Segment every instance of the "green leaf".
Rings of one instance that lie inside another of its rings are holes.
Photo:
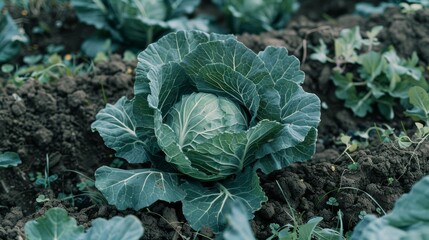
[[[265,50],[258,53],[258,55],[265,64],[265,66],[268,70],[273,80],[276,81],[279,79],[283,79],[294,82],[298,84],[303,84],[305,77],[304,72],[300,70],[300,62],[296,57],[292,55],[288,55],[288,52],[286,48],[268,46]]]
[[[381,74],[383,69],[384,69],[386,62],[380,53],[374,52],[375,51],[370,51],[370,52],[363,54],[359,56],[359,61],[362,66],[361,77],[363,79],[370,82],[372,81]]]
[[[307,222],[308,223],[299,226],[298,231],[298,235],[300,240],[311,240],[313,236],[315,229],[317,226],[323,219],[322,217],[316,217],[311,219]]]
[[[329,51],[323,39],[319,39],[319,46],[315,47],[310,46],[310,48],[314,50],[315,52],[310,55],[310,59],[318,61],[322,63],[325,63],[332,60],[327,56],[329,53]]]
[[[230,240],[244,240],[242,239],[251,240],[256,240],[253,233],[248,219],[247,212],[245,208],[241,202],[237,201],[232,205],[230,213],[226,213],[227,223],[227,227],[219,239]]]
[[[186,197],[183,201],[183,212],[186,218],[193,229],[198,230],[205,226],[210,227],[213,231],[218,232],[224,228],[226,223],[226,215],[230,212],[234,202],[239,201],[245,206],[247,219],[253,218],[253,212],[261,208],[261,204],[267,200],[259,184],[259,179],[256,173],[247,167],[246,171],[239,175],[233,180],[226,181],[222,183],[219,183],[212,187],[203,187],[199,182],[187,182],[181,186],[186,192]]]
[[[114,149],[116,152],[116,156],[126,159],[129,163],[141,163],[149,160],[150,156],[146,149],[148,148],[148,144],[154,144],[148,142],[148,139],[146,139],[141,136],[142,132],[138,131],[136,120],[133,115],[132,102],[126,99],[126,97],[122,97],[115,105],[107,104],[105,108],[100,111],[96,116],[96,121],[92,123],[91,128],[99,133],[108,147]]]
[[[276,170],[279,170],[284,168],[290,164],[296,162],[300,162],[305,161],[311,158],[315,152],[316,143],[317,137],[317,128],[312,128],[309,132],[304,141],[292,147],[287,148],[276,152],[266,156],[258,160],[254,166],[255,169],[261,169],[262,173],[268,174]]]
[[[425,240],[429,234],[429,201],[426,200],[429,198],[429,176],[426,176],[415,184],[409,193],[402,195],[396,202],[392,211],[386,215],[380,218],[378,218],[373,215],[366,215],[362,221],[358,223],[353,232],[351,239],[354,240],[376,239],[385,240]]]
[[[0,168],[4,168],[12,166],[16,166],[19,164],[21,164],[21,159],[20,159],[18,154],[14,152],[3,152],[5,153],[0,153]]]
[[[92,221],[91,224],[92,225],[80,240],[92,240],[96,239],[111,240],[137,240],[141,238],[144,233],[144,229],[140,220],[136,217],[132,215],[127,215],[129,216],[123,217],[116,216],[108,220],[102,218],[98,218]]]
[[[411,87],[408,92],[410,102],[414,107],[413,109],[409,110],[406,111],[406,114],[410,116],[415,117],[421,120],[425,121],[429,121],[429,95],[426,91],[426,90],[418,86],[414,86],[416,87]]]
[[[217,64],[209,64],[201,68],[198,74],[198,81],[196,81],[197,88],[201,92],[206,92],[215,94],[220,96],[224,96],[234,100],[244,106],[250,111],[253,120],[256,118],[260,100],[257,90],[256,85],[238,72],[229,67],[221,63]]]
[[[41,217],[35,220],[28,221],[24,227],[25,233],[28,240],[58,239],[65,240],[74,240],[79,238],[83,232],[83,226],[77,226],[76,220],[72,218],[67,215],[67,211],[61,208],[51,208]]]
[[[318,125],[320,121],[320,101],[316,95],[304,92],[304,91],[300,86],[293,82],[288,81],[284,79],[279,79],[276,84],[276,89],[280,93],[281,99],[280,106],[283,106],[281,110],[281,123],[283,124],[283,128],[279,134],[279,136],[269,143],[263,146],[257,155],[258,159],[268,154],[272,154],[276,155],[273,159],[279,160],[290,163],[290,156],[284,155],[284,150],[290,148],[294,148],[298,145],[304,143],[309,144],[306,153],[315,151],[309,147],[313,146],[308,137],[310,131]],[[302,161],[301,157],[308,155],[306,154],[299,154],[298,160]]]
[[[209,41],[220,40],[231,38],[235,38],[231,35],[210,34],[199,31],[177,31],[177,32],[168,34],[160,39],[155,43],[151,44],[142,52],[138,56],[138,64],[136,70],[136,81],[134,87],[134,92],[136,95],[141,94],[150,94],[149,81],[147,75],[150,69],[158,68],[158,67],[169,62],[173,62],[180,63],[187,54],[195,49],[198,45]]]
[[[127,170],[117,169],[104,166],[97,169],[95,173],[95,185],[103,194],[109,203],[121,210],[128,208],[132,208],[138,210],[148,206],[158,200],[163,200],[169,202],[175,202],[181,200],[185,197],[185,193],[179,188],[179,180],[177,174],[163,172],[155,169]]]
[[[193,13],[196,7],[200,4],[200,0],[168,0],[169,4],[168,5],[170,9],[170,13],[169,15],[173,17],[176,16],[185,14],[189,14]]]
[[[334,74],[332,77],[332,79],[336,87],[335,94],[339,99],[343,99],[344,100],[346,99],[355,97],[357,93],[356,88],[353,82],[353,73],[346,73],[346,75],[341,74],[337,72],[334,72]]]
[[[203,171],[206,171],[212,174],[216,174],[223,178],[241,171],[245,167],[256,161],[256,153],[262,145],[274,138],[282,127],[280,123],[264,120],[245,132],[235,133],[226,132],[218,135],[201,144],[197,145],[195,149],[189,150],[185,154],[192,163],[193,166]],[[186,174],[193,176],[192,172]]]
[[[0,14],[0,34],[1,38],[0,39],[0,62],[5,62],[13,57],[18,54],[22,45],[28,43],[28,37],[23,33],[20,30],[8,12],[4,14]]]

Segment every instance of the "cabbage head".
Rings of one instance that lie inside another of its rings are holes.
[[[139,209],[146,207],[158,200],[170,202],[181,201],[184,214],[190,225],[197,230],[207,226],[218,232],[225,226],[225,215],[230,209],[234,202],[240,201],[246,207],[249,219],[267,198],[259,185],[258,168],[265,174],[285,167],[290,163],[308,160],[314,154],[317,132],[316,128],[320,120],[320,101],[316,95],[304,91],[301,86],[304,76],[297,58],[289,55],[285,48],[270,47],[256,54],[230,35],[209,34],[198,31],[179,31],[165,36],[139,54],[134,89],[134,98],[130,100],[123,97],[114,105],[109,104],[98,113],[92,128],[100,134],[106,145],[116,151],[116,156],[132,163],[144,163],[142,169],[126,170],[103,166],[96,171],[96,186],[104,195],[109,203],[120,209],[130,208]]]

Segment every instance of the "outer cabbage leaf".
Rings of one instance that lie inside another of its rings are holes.
[[[137,121],[140,119],[136,119],[133,115],[132,106],[133,108],[132,102],[127,100],[126,97],[122,97],[115,105],[107,104],[105,108],[100,111],[96,116],[96,121],[91,126],[92,130],[99,132],[105,143],[109,147],[116,150],[116,156],[126,159],[129,163],[141,163],[149,160],[150,156],[148,151],[150,142],[148,142],[149,139],[141,137],[145,135],[146,131],[138,131],[137,126]]]
[[[28,39],[26,35],[22,33],[8,12],[4,14],[0,13],[0,36],[2,36],[0,39],[0,62],[4,62],[10,59],[17,54],[20,50],[21,45],[28,43]]]
[[[218,235],[218,240],[244,240],[242,239],[251,240],[256,240],[253,233],[248,219],[251,218],[246,215],[247,212],[246,209],[241,202],[237,201],[232,205],[230,213],[226,213],[227,223],[228,223],[227,227],[222,234]]]
[[[368,215],[356,226],[351,239],[368,240],[378,239],[381,240],[425,240],[429,234],[429,177],[428,175],[414,185],[409,193],[401,196],[397,201],[392,211],[379,219],[372,215]]]
[[[28,240],[54,239],[69,240],[74,240],[79,238],[83,232],[83,226],[77,226],[76,220],[68,216],[67,211],[61,208],[52,208],[47,211],[43,216],[35,220],[28,221],[24,227],[25,233]]]
[[[79,240],[133,240],[137,240],[141,238],[144,233],[144,229],[140,220],[136,217],[132,215],[125,216],[127,217],[122,217],[116,216],[108,220],[102,218],[98,218],[92,221],[91,224],[92,226],[88,230]]]
[[[164,64],[171,62],[175,62],[180,63],[187,54],[195,49],[199,44],[216,40],[222,40],[230,38],[235,39],[235,37],[231,35],[210,34],[198,31],[177,31],[177,32],[168,34],[154,43],[149,45],[145,50],[138,55],[138,64],[136,70],[136,81],[134,87],[134,94],[150,94],[149,83],[147,76],[150,69],[157,68]]]
[[[148,206],[158,200],[163,200],[169,202],[181,201],[185,197],[185,193],[179,188],[179,181],[177,173],[168,173],[153,169],[129,170],[123,170],[104,166],[96,170],[95,176],[96,180],[95,185],[103,194],[109,203],[114,205],[121,210],[128,208],[132,208],[138,210]]]
[[[269,72],[271,76],[275,81],[278,79],[285,79],[294,82],[298,84],[303,84],[305,77],[304,72],[300,70],[300,62],[296,57],[292,55],[288,55],[288,50],[285,48],[280,48],[276,47],[268,46],[265,50],[258,53],[258,56],[264,61],[265,65]]]
[[[181,186],[186,192],[186,197],[183,201],[183,212],[186,218],[189,222],[192,228],[196,229],[200,229],[205,226],[212,228],[216,232],[220,231],[226,223],[226,214],[228,214],[236,201],[240,201],[245,207],[247,220],[250,220],[253,216],[253,212],[260,209],[262,202],[268,200],[259,184],[259,179],[256,173],[249,168],[238,176],[232,181],[227,181],[223,183],[219,183],[212,187],[203,187],[199,182],[187,182]]]

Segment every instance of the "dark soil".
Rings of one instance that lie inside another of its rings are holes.
[[[368,148],[356,151],[350,156],[361,166],[356,170],[348,170],[352,160],[341,154],[345,147],[335,144],[335,138],[344,132],[360,130],[385,121],[376,113],[364,118],[355,118],[350,110],[344,110],[343,103],[334,97],[334,88],[329,79],[331,68],[307,59],[308,43],[317,44],[318,38],[322,37],[328,45],[332,42],[333,37],[338,35],[340,29],[357,25],[364,31],[375,25],[384,25],[380,40],[383,48],[393,44],[401,56],[410,56],[413,51],[417,52],[424,67],[429,63],[429,9],[410,15],[403,15],[397,10],[389,10],[382,15],[363,18],[349,15],[338,18],[335,22],[330,21],[314,22],[302,15],[295,18],[285,30],[253,35],[244,34],[238,38],[255,51],[259,51],[269,45],[283,46],[303,61],[302,69],[306,72],[305,89],[317,94],[329,109],[322,109],[322,120],[320,125],[317,152],[310,161],[291,165],[283,170],[260,178],[269,200],[256,215],[253,225],[258,240],[270,236],[269,223],[290,224],[289,210],[284,194],[301,220],[305,222],[315,216],[324,217],[322,227],[336,228],[338,210],[342,211],[345,231],[352,230],[359,219],[359,212],[377,213],[378,204],[386,211],[391,209],[395,200],[423,176],[429,174],[429,143],[421,145],[412,157],[412,149],[400,150],[393,144],[381,144],[375,139]],[[110,62],[98,65],[95,72],[83,76],[67,77],[48,85],[42,85],[31,79],[19,88],[10,85],[0,88],[0,152],[16,151],[24,162],[16,168],[0,169],[0,239],[17,239],[22,236],[25,222],[41,215],[52,206],[64,206],[79,223],[88,226],[92,220],[98,217],[133,214],[141,219],[146,229],[143,239],[179,239],[196,235],[185,222],[180,204],[157,203],[144,211],[117,211],[112,206],[92,204],[87,197],[77,198],[75,202],[54,200],[38,204],[35,199],[40,193],[54,199],[61,193],[77,195],[81,193],[76,186],[81,180],[77,174],[65,170],[75,170],[91,177],[98,166],[111,164],[114,152],[104,146],[102,139],[89,128],[96,114],[106,103],[113,103],[123,95],[132,96],[134,63],[125,63],[117,56],[112,56]],[[44,172],[47,154],[50,160],[50,174],[57,174],[60,178],[53,183],[49,191],[29,179],[29,173]],[[409,130],[414,126],[399,111],[394,122],[388,123],[399,129],[401,120]],[[325,204],[330,197],[336,197],[339,206]],[[199,236],[214,237],[210,231],[201,231]]]

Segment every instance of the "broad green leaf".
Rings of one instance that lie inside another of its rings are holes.
[[[3,152],[5,153],[0,153],[0,168],[4,168],[12,166],[16,166],[19,164],[21,164],[21,160],[18,154],[14,152]]]
[[[109,203],[121,210],[128,208],[132,208],[138,210],[148,206],[158,200],[163,200],[169,202],[174,202],[182,200],[185,196],[185,193],[179,187],[179,181],[177,173],[168,173],[153,169],[148,168],[139,170],[123,170],[104,166],[97,169],[95,173],[95,185],[103,194]]]
[[[132,103],[123,96],[115,105],[107,104],[105,108],[100,111],[96,116],[96,121],[92,123],[91,128],[99,133],[108,147],[114,149],[116,152],[116,156],[126,159],[129,163],[141,163],[149,160],[150,156],[146,149],[148,144],[154,144],[152,143],[148,143],[147,140],[138,134],[142,133],[138,131],[136,120],[133,115]]]
[[[10,59],[14,56],[19,53],[21,45],[28,43],[28,37],[23,33],[20,30],[8,12],[4,14],[0,13],[0,37],[1,35],[0,42],[0,62],[5,62]]]
[[[258,53],[258,55],[265,64],[265,66],[268,70],[273,80],[276,81],[279,79],[285,79],[294,82],[298,84],[302,84],[305,78],[304,72],[300,70],[300,62],[296,57],[292,55],[288,55],[288,52],[286,48],[274,47],[269,46],[265,50]]]
[[[359,61],[362,66],[361,77],[363,79],[366,81],[372,82],[377,77],[381,74],[383,69],[385,66],[385,61],[381,54],[373,51],[370,51],[370,52],[363,54],[359,56]]]
[[[348,73],[345,75],[341,74],[337,72],[334,72],[334,74],[332,77],[332,79],[336,87],[335,94],[339,99],[345,99],[352,98],[357,95],[356,91],[356,88],[353,82],[353,73]]]
[[[96,219],[91,222],[91,226],[83,236],[78,240],[136,240],[140,239],[143,235],[144,231],[142,224],[138,218],[132,215],[127,215],[129,216],[123,217],[116,216],[108,220],[101,218]]]
[[[241,202],[237,201],[232,205],[230,213],[226,213],[227,223],[227,227],[219,238],[225,240],[256,240],[253,233],[248,219],[247,212],[245,208]]]
[[[429,94],[422,88],[418,86],[414,86],[416,87],[411,87],[408,92],[410,102],[414,107],[413,109],[409,110],[406,111],[406,114],[410,116],[415,117],[421,120],[429,122]]]
[[[168,15],[172,16],[176,16],[186,14],[191,14],[200,3],[200,0],[168,0],[171,13]]]
[[[358,116],[361,117],[365,117],[368,112],[372,112],[372,108],[371,106],[374,101],[374,99],[371,94],[371,92],[369,92],[365,94],[367,95],[357,96],[352,96],[351,95],[349,99],[346,99],[345,106],[351,109],[352,109],[353,113]]]
[[[92,25],[98,29],[105,29],[109,25],[107,17],[108,11],[107,7],[103,0],[71,0],[71,4],[76,12],[77,16],[78,16],[79,20],[90,25]]]
[[[259,158],[267,154],[272,153],[296,146],[298,144],[304,142],[308,134],[313,128],[317,127],[320,121],[320,101],[316,95],[305,92],[300,86],[293,82],[288,81],[284,79],[279,79],[276,84],[276,89],[280,93],[281,99],[280,106],[282,106],[281,113],[281,123],[283,124],[283,128],[279,134],[279,136],[262,148],[258,154]],[[285,159],[289,157],[284,156]]]
[[[317,128],[312,128],[309,132],[304,141],[292,147],[272,153],[258,160],[254,166],[255,169],[261,169],[262,173],[268,174],[276,170],[284,168],[290,164],[296,162],[302,162],[308,160],[312,157],[315,152],[316,143],[317,137]]]
[[[358,61],[358,56],[356,50],[361,48],[362,42],[362,38],[360,34],[360,30],[358,26],[351,29],[343,29],[340,33],[340,38],[335,39],[335,51],[336,59],[340,59],[343,58],[346,62],[350,63],[354,63]]]
[[[231,35],[210,34],[199,31],[177,31],[177,32],[168,34],[160,39],[155,43],[151,44],[142,52],[138,56],[138,64],[136,70],[136,80],[134,88],[134,94],[150,94],[149,81],[147,78],[147,74],[150,69],[160,67],[160,66],[169,62],[173,62],[180,63],[187,54],[195,49],[199,44],[216,40],[222,40],[230,38],[235,38]]]
[[[275,138],[276,134],[281,130],[282,126],[281,124],[273,121],[263,120],[256,125],[245,132],[235,133],[226,132],[218,135],[201,144],[197,145],[195,149],[189,150],[185,154],[192,163],[193,166],[204,171],[214,174],[216,173],[223,178],[241,171],[245,167],[256,161],[256,153],[260,148],[264,144]]]
[[[257,84],[270,78],[268,70],[266,69],[262,60],[257,57],[257,55],[243,44],[234,39],[227,39],[223,41],[214,41],[201,44],[193,51],[186,55],[183,61],[183,65],[188,74],[192,77],[195,82],[200,81],[198,80],[200,69],[209,64],[222,64],[228,66],[234,71],[238,72],[246,78],[250,80],[255,84]],[[269,80],[273,83],[272,79]]]
[[[185,216],[192,228],[198,230],[205,226],[209,227],[215,232],[219,232],[225,227],[226,221],[226,215],[230,212],[234,202],[239,201],[245,206],[247,219],[253,218],[253,212],[261,208],[261,204],[267,200],[259,184],[259,178],[254,170],[247,168],[243,173],[239,175],[234,179],[219,183],[211,187],[205,187],[197,182],[187,182],[181,186],[186,192],[186,198],[182,201],[183,205],[183,212]]]
[[[74,240],[79,238],[83,232],[83,226],[77,226],[76,220],[68,216],[67,211],[61,208],[51,208],[41,217],[35,220],[28,221],[24,227],[25,233],[28,240],[46,240],[50,239],[55,240]]]
[[[179,64],[172,62],[166,64],[162,65],[158,68],[151,69],[148,73],[147,76],[149,80],[149,85],[151,94],[147,96],[148,100],[149,106],[155,109],[160,109],[164,117],[172,106],[179,100],[181,95],[189,94],[195,90],[195,89],[183,69]]]
[[[299,240],[311,240],[313,236],[315,229],[317,226],[323,219],[322,217],[317,217],[310,219],[307,223],[299,226],[298,232]]]
[[[426,240],[429,235],[429,201],[426,200],[429,198],[429,176],[426,176],[415,184],[409,193],[402,195],[396,202],[392,211],[386,215],[380,218],[378,218],[373,215],[366,215],[364,219],[356,226],[351,239],[354,240],[370,240],[374,239],[387,240]]]
[[[220,63],[216,64],[209,64],[201,68],[198,74],[198,79],[196,82],[197,87],[200,92],[206,92],[215,94],[219,96],[224,96],[234,100],[244,106],[249,110],[252,116],[252,120],[256,118],[260,100],[258,94],[256,85],[238,72],[227,66]]]

